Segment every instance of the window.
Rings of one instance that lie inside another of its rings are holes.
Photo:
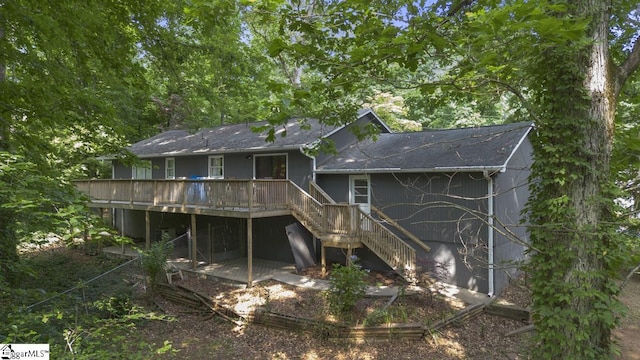
[[[168,179],[175,179],[175,158],[166,158],[165,161],[165,178]]]
[[[209,178],[220,179],[224,179],[224,165],[223,156],[209,156],[208,176]]]
[[[261,155],[255,156],[255,179],[287,179],[287,154],[276,154],[274,155]]]
[[[132,167],[132,179],[151,179],[152,177],[152,164],[150,160],[143,160],[138,163]]]

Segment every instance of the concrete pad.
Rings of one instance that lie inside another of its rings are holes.
[[[467,304],[472,305],[482,303],[488,303],[493,299],[486,294],[485,294],[458,287],[454,285],[438,282],[429,288],[429,290],[437,292],[445,296],[459,299]]]
[[[329,281],[320,279],[314,279],[303,276],[290,273],[282,273],[273,275],[273,280],[275,280],[289,285],[322,291],[329,290]]]

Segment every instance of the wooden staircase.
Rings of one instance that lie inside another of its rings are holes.
[[[366,246],[396,272],[409,282],[415,281],[416,275],[416,250],[371,216],[363,212],[358,205],[344,204],[337,204],[313,182],[311,186],[310,193],[306,192],[294,184],[290,182],[288,198],[292,215],[317,238],[321,239],[323,247],[334,247],[350,249]]]

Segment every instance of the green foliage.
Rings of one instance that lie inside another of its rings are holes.
[[[353,309],[358,301],[366,294],[366,281],[367,273],[357,263],[357,259],[353,259],[348,265],[344,266],[334,263],[329,280],[330,284],[330,288],[324,293],[328,302],[330,312],[337,315],[344,315]]]
[[[617,325],[622,309],[617,297],[619,290],[615,282],[618,277],[622,260],[620,228],[621,222],[616,218],[613,200],[619,192],[615,191],[609,165],[611,135],[605,127],[610,120],[606,118],[607,114],[593,114],[591,95],[583,85],[586,77],[591,75],[585,62],[580,60],[588,57],[592,48],[586,32],[583,39],[573,34],[563,41],[551,37],[557,44],[536,55],[527,68],[532,77],[532,104],[539,110],[535,133],[532,139],[535,157],[531,180],[532,199],[527,206],[531,225],[529,229],[532,246],[540,251],[532,251],[530,261],[526,266],[533,291],[532,306],[536,330],[534,339],[538,345],[532,350],[535,358],[556,358],[593,359],[611,356],[611,330]],[[588,15],[573,16],[577,24],[583,24]]]
[[[64,251],[57,250],[31,254],[24,262],[32,271],[32,275],[22,283],[22,288],[0,287],[0,343],[49,343],[52,351],[51,357],[80,359],[111,358],[145,359],[158,352],[170,353],[175,351],[170,343],[154,344],[141,336],[137,326],[150,321],[171,321],[168,317],[158,315],[139,306],[133,295],[132,288],[123,281],[123,272],[112,272],[92,283],[81,282],[78,278],[89,279],[113,269],[120,261],[101,256],[87,257],[78,249],[68,249]]]
[[[142,266],[145,273],[150,279],[152,288],[155,287],[164,275],[165,268],[167,260],[173,249],[173,243],[166,239],[160,240],[162,241],[152,243],[149,249],[140,251]]]
[[[376,326],[384,324],[399,323],[406,323],[408,316],[407,309],[400,305],[398,306],[392,306],[382,309],[377,309],[369,314],[367,316],[363,322],[362,326]]]

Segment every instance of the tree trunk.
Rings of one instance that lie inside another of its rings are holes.
[[[614,127],[615,97],[614,77],[608,51],[608,2],[601,0],[574,1],[577,18],[591,18],[587,36],[591,42],[587,45],[571,44],[550,49],[541,65],[541,76],[553,79],[544,83],[539,103],[543,110],[535,143],[536,161],[534,176],[539,182],[532,186],[535,204],[531,206],[533,226],[531,232],[534,247],[542,250],[532,256],[530,272],[534,289],[534,302],[533,307],[539,345],[534,352],[535,358],[582,359],[609,357],[611,353],[611,330],[615,323],[616,300],[615,269],[610,258],[615,252],[610,219],[613,201],[610,165]]]
[[[17,262],[18,260],[16,235],[14,230],[15,216],[13,209],[0,207],[0,287],[6,283],[14,286],[17,282]],[[0,152],[8,151],[9,147],[8,143],[9,139],[10,123],[11,113],[4,107],[0,107]],[[7,89],[4,83],[6,80],[6,54],[0,54],[0,88]],[[5,42],[5,20],[4,15],[0,11],[0,43]],[[2,171],[0,171],[0,187],[4,181]],[[0,204],[6,203],[5,199],[0,194]]]

